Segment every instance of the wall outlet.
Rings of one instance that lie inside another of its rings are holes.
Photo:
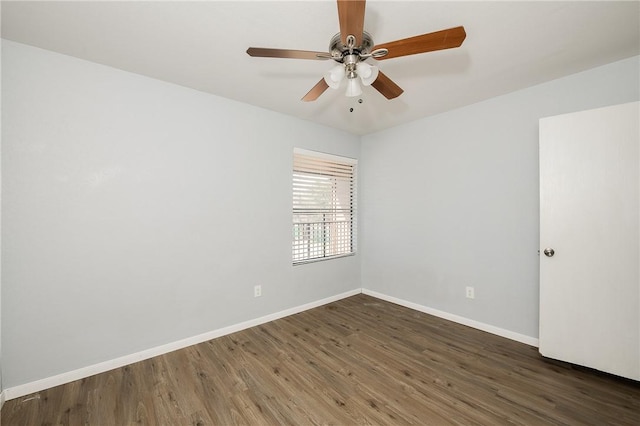
[[[466,297],[472,299],[476,298],[475,297],[474,291],[474,287],[466,287]]]
[[[254,297],[260,297],[261,295],[261,285],[258,285],[254,286]]]

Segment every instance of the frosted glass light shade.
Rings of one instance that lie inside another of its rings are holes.
[[[353,97],[358,96],[362,94],[362,90],[359,83],[357,78],[352,78],[347,80],[347,85],[346,96],[349,97]]]
[[[359,62],[356,66],[357,72],[362,81],[362,85],[369,86],[377,79],[379,71],[377,67],[368,64],[363,62]]]
[[[337,89],[345,75],[345,68],[343,64],[337,65],[328,71],[324,75],[324,79],[328,86],[334,89]]]

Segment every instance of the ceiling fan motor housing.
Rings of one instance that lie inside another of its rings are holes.
[[[334,60],[340,63],[344,63],[347,56],[354,54],[359,56],[364,55],[368,55],[374,45],[373,40],[370,34],[363,31],[362,38],[362,42],[360,46],[354,46],[352,53],[349,47],[341,42],[341,34],[339,33],[332,37],[329,46],[329,52]]]

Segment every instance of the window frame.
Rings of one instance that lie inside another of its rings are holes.
[[[292,262],[294,266],[356,255],[357,249],[357,159],[294,147],[292,159]],[[314,208],[301,201],[301,186],[315,185],[308,182],[300,183],[305,179],[321,181],[323,177],[331,182],[331,191],[327,181],[324,185],[316,184],[312,190],[324,196],[330,195],[329,207],[317,208],[322,202],[316,198],[312,203]],[[305,216],[310,217],[314,215],[323,217],[320,221],[301,220]],[[320,167],[317,173],[304,169],[306,164]],[[300,225],[306,225],[306,230],[300,232]],[[302,251],[306,246],[307,252],[306,256]],[[349,206],[344,208],[346,198]],[[313,225],[317,226],[312,230]],[[322,168],[324,163],[326,168]]]

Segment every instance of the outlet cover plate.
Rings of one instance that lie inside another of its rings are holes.
[[[466,289],[466,297],[472,299],[476,298],[475,297],[474,287],[471,287],[467,286]]]

